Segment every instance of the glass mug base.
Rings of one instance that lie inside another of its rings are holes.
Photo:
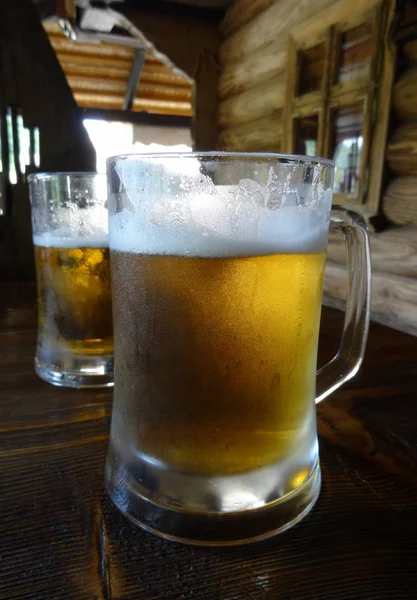
[[[321,489],[321,473],[318,459],[303,481],[292,491],[277,497],[280,489],[279,478],[281,474],[276,466],[269,466],[246,474],[204,477],[166,471],[166,481],[157,481],[151,464],[148,474],[143,471],[143,464],[136,473],[111,446],[106,467],[106,488],[116,507],[131,521],[145,530],[172,541],[204,546],[226,546],[239,545],[263,540],[289,529],[303,519],[310,511],[316,502]],[[160,491],[162,487],[192,492],[200,489],[200,495],[188,499],[187,506],[173,503],[167,504],[161,503]],[[271,479],[275,468],[275,500],[269,501],[274,483]],[[140,485],[147,479],[150,485],[146,495]],[[230,506],[245,505],[253,507],[242,510],[232,510]],[[204,510],[202,505],[209,505],[211,510]],[[149,477],[149,471],[153,472],[153,478]],[[257,497],[253,493],[254,489],[258,491]],[[154,501],[158,494],[158,502]]]
[[[62,361],[56,361],[52,364],[37,357],[35,359],[35,371],[38,376],[45,381],[53,385],[61,387],[79,388],[95,388],[112,387],[114,382],[113,365],[113,356],[111,355],[80,357],[74,355],[66,358],[64,364],[58,364]]]

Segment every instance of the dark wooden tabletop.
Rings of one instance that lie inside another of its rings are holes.
[[[112,506],[104,491],[103,473],[111,411],[111,391],[83,391],[55,388],[39,380],[33,372],[36,331],[35,291],[31,285],[1,285],[0,290],[0,600],[29,599],[33,600],[198,599],[229,600],[254,599],[299,600],[392,600],[417,598],[417,339],[375,324],[371,326],[366,359],[359,376],[317,408],[324,486],[318,503],[307,519],[293,529],[266,542],[227,549],[188,547],[159,539],[134,527]],[[341,312],[323,309],[320,362],[328,358],[337,347],[342,321]]]

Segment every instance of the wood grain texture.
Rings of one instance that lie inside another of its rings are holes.
[[[417,94],[417,68],[411,68],[401,75],[394,87],[393,94],[393,105],[396,113],[400,120],[407,121],[417,119],[417,104],[416,100]]]
[[[251,21],[272,4],[275,0],[236,0],[227,11],[220,25],[220,33],[224,39],[231,36],[235,32]]]
[[[225,64],[222,70],[219,80],[219,96],[223,99],[236,95],[256,86],[263,82],[283,73],[285,67],[287,55],[287,49],[281,37],[268,45],[263,47],[257,51],[237,63]]]
[[[398,127],[391,138],[387,147],[386,158],[389,165],[393,172],[399,175],[417,175],[417,121],[410,121]]]
[[[374,270],[372,274],[371,316],[374,320],[388,326],[417,336],[417,279],[395,275],[388,275]],[[324,288],[325,300],[335,300],[335,306],[344,306],[347,295],[347,287],[346,268],[339,264],[328,261],[326,265]]]
[[[370,239],[372,266],[377,271],[401,276],[417,278],[417,226],[407,226],[395,227],[379,233],[370,233]],[[343,238],[340,234],[330,233],[327,256],[330,261],[338,263],[345,263],[345,243]]]
[[[224,41],[220,49],[220,60],[223,65],[238,62],[251,55],[262,47],[270,44],[283,35],[287,36],[290,29],[331,4],[333,0],[299,0],[295,3],[291,0],[280,0],[273,3],[270,7],[259,14],[233,35]]]
[[[219,134],[219,149],[234,151],[272,151],[279,152],[281,147],[282,133],[283,129],[282,124],[282,111],[278,110],[269,117],[256,120],[233,128],[225,129]]]
[[[285,86],[284,75],[282,74],[271,79],[239,95],[227,99],[219,105],[218,119],[221,128],[233,127],[259,119],[268,117],[283,107],[284,101]]]
[[[417,177],[413,176],[400,176],[391,181],[383,197],[383,210],[387,217],[394,223],[400,225],[407,225],[405,224],[417,225]]]
[[[28,372],[18,392],[15,388],[21,376],[20,352],[25,371],[34,349],[36,323],[33,287],[3,286],[0,291],[0,330],[3,340],[12,347],[13,361],[6,366],[0,360],[0,382],[8,374],[0,410],[6,409],[6,390],[22,399],[11,407],[10,431],[5,427],[0,438],[0,477],[2,559],[0,563],[0,598],[7,600],[191,600],[409,600],[417,595],[417,493],[417,439],[414,426],[417,421],[417,339],[373,323],[364,364],[358,376],[317,408],[323,484],[320,500],[309,517],[291,531],[263,543],[230,549],[212,549],[182,546],[161,540],[134,527],[112,506],[103,489],[103,473],[109,423],[108,414],[79,422],[75,421],[83,400],[108,411],[110,394],[51,388]],[[322,317],[319,364],[330,358],[338,346],[343,314],[326,308]],[[41,428],[41,422],[56,411],[57,423]],[[65,420],[71,411],[71,399],[75,408],[72,422]]]

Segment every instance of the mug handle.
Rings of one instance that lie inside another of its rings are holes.
[[[357,213],[339,206],[334,206],[331,213],[330,222],[330,230],[341,230],[345,239],[348,282],[346,311],[340,347],[335,357],[317,371],[316,396],[316,403],[320,402],[347,381],[356,375],[362,362],[365,350],[368,333],[370,313],[371,283],[371,264],[368,229],[362,217]]]

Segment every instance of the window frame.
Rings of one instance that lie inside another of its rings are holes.
[[[379,211],[385,154],[385,148],[387,136],[391,93],[394,78],[395,48],[389,37],[390,26],[395,15],[396,0],[364,0],[359,7],[345,0],[340,0],[327,9],[291,31],[288,40],[288,59],[286,73],[286,89],[284,109],[283,145],[285,153],[293,153],[295,148],[296,118],[319,114],[319,123],[317,145],[317,155],[332,158],[333,150],[334,118],[338,108],[363,104],[362,144],[358,182],[358,193],[354,196],[344,193],[334,194],[334,203],[358,207],[365,216],[373,216]],[[369,75],[342,82],[337,82],[341,64],[342,40],[344,33],[368,22],[371,27],[371,46]],[[325,44],[323,74],[320,89],[300,96],[296,96],[299,74],[300,52],[314,47],[321,43]]]

